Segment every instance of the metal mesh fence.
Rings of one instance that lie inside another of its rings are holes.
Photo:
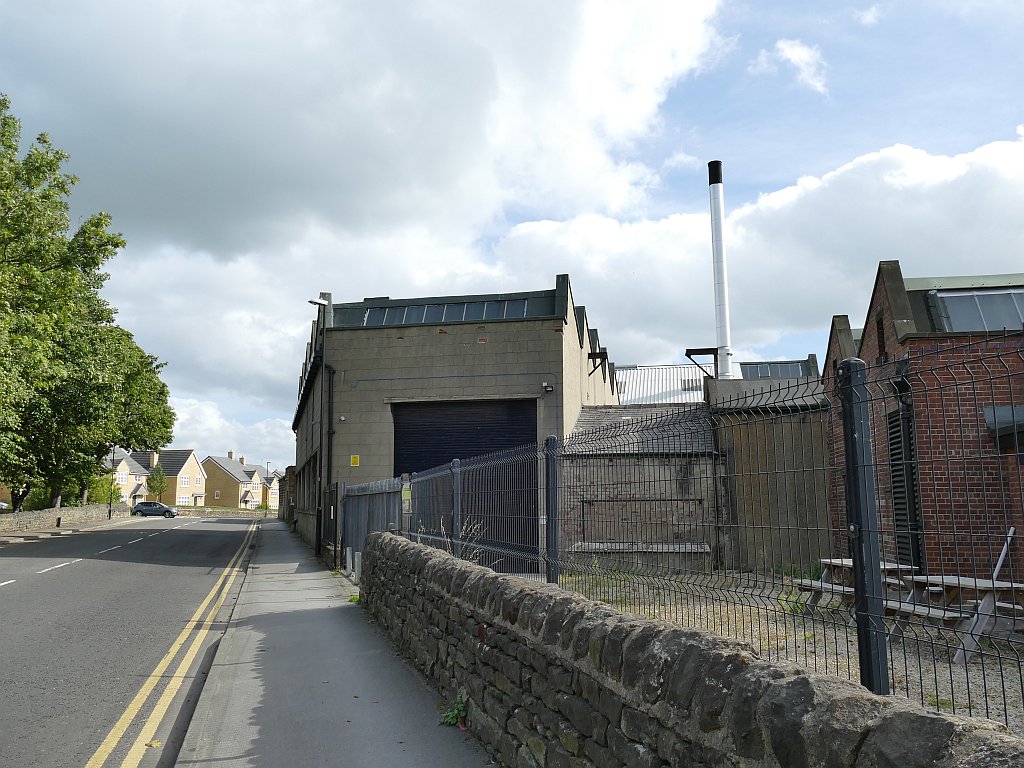
[[[1024,734],[1024,552],[1016,534],[1024,530],[1024,358],[1020,334],[997,339],[914,342],[903,360],[872,365],[849,360],[818,380],[785,386],[762,382],[704,403],[623,408],[613,424],[566,439],[460,461],[412,476],[406,535],[496,570],[559,582],[561,586],[633,613],[706,629],[747,641],[763,658],[796,661],[816,671],[860,681],[877,692],[900,694],[935,710],[990,717]]]

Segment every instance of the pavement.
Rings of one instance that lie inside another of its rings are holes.
[[[283,521],[264,519],[238,601],[218,648],[175,765],[197,768],[280,768],[286,766],[356,768],[419,766],[472,767],[494,765],[483,748],[465,731],[439,725],[442,698],[395,651],[389,640],[354,599],[359,590],[347,577],[333,573],[313,557],[312,551]]]

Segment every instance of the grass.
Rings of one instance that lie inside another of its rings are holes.
[[[448,726],[463,726],[466,715],[466,703],[462,693],[463,692],[459,692],[454,701],[450,703],[442,710],[441,715],[440,724]]]

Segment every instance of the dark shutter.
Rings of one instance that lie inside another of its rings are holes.
[[[537,442],[537,405],[535,400],[496,400],[492,401],[461,401],[434,403],[392,403],[394,427],[394,475],[421,471],[445,464],[456,458],[463,459]]]
[[[467,462],[460,475],[463,540],[475,546],[474,561],[498,571],[516,573],[537,573],[539,566],[539,524],[537,508],[537,405],[535,400],[497,400],[433,403],[397,403],[392,405],[394,428],[394,465],[396,474],[417,472],[448,464],[455,458],[463,460],[500,451],[507,452],[493,461]],[[449,509],[442,513],[452,525]],[[519,451],[508,450],[528,446]]]
[[[913,436],[913,423],[909,406],[901,404],[899,410],[887,414],[887,431],[892,500],[893,519],[897,558],[900,563],[921,567],[920,537],[920,520],[916,489],[916,461]]]

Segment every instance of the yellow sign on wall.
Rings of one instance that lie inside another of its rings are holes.
[[[355,467],[360,466],[360,455],[351,455],[350,460],[350,466]]]

